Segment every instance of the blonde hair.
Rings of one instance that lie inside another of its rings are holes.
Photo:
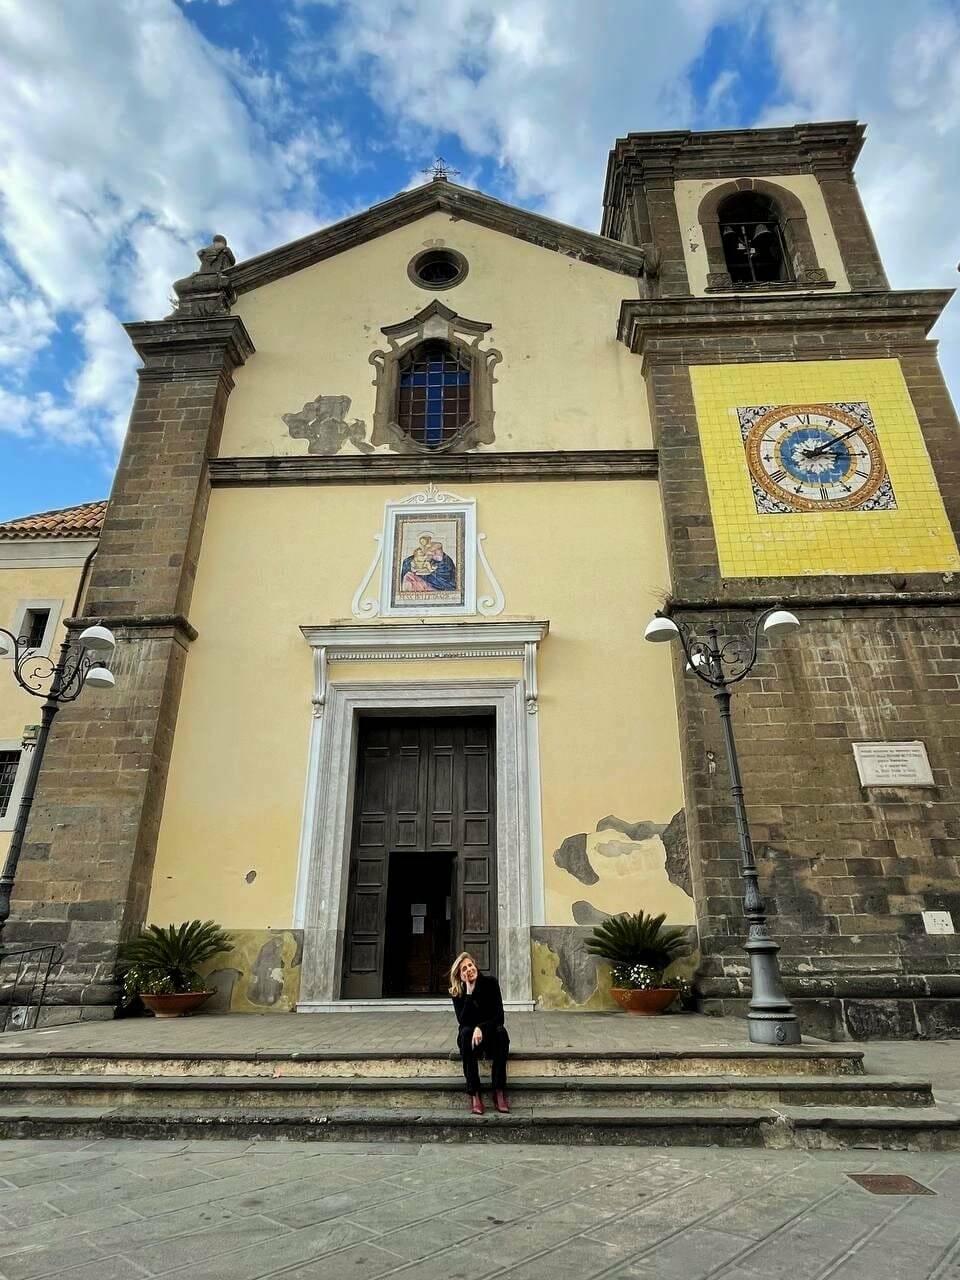
[[[479,967],[473,956],[468,952],[464,951],[459,954],[450,969],[450,982],[449,993],[451,996],[458,997],[463,994],[463,984],[460,975],[460,970],[463,963],[468,960],[472,962],[479,972]]]

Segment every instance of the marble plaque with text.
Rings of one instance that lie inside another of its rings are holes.
[[[929,787],[935,785],[924,743],[920,741],[904,741],[900,742],[864,742],[852,744],[860,780],[863,786],[908,786]]]

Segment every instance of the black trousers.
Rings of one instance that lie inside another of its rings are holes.
[[[481,1056],[490,1059],[492,1071],[492,1087],[494,1091],[506,1089],[506,1065],[509,1052],[509,1038],[504,1027],[499,1027],[492,1033],[485,1033],[482,1041],[474,1051],[471,1043],[473,1032],[472,1028],[462,1027],[458,1034],[458,1043],[466,1084],[467,1093],[471,1095],[479,1094],[481,1090],[478,1061]]]

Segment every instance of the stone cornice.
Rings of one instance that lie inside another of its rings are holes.
[[[243,364],[256,350],[240,316],[224,315],[205,319],[146,321],[125,324],[125,329],[135,349],[145,363],[140,377],[183,378],[201,376],[224,368],[229,371]]]
[[[644,251],[495,200],[488,195],[441,180],[404,192],[350,218],[267,253],[242,261],[230,273],[230,285],[240,294],[279,279],[405,225],[437,210],[448,214],[454,219],[463,219],[538,246],[625,275],[639,277],[643,271],[645,256]]]
[[[627,299],[621,305],[617,337],[633,352],[643,354],[652,340],[668,339],[673,343],[695,342],[704,338],[743,337],[751,330],[791,332],[799,328],[847,328],[864,331],[874,328],[910,330],[922,341],[953,295],[953,290],[880,291],[834,294],[797,292],[789,295],[715,297],[705,298],[682,297],[651,300]]]
[[[371,654],[400,651],[418,656],[425,651],[436,651],[472,649],[479,654],[486,650],[530,643],[539,644],[549,632],[549,621],[523,619],[519,620],[491,622],[394,622],[366,624],[301,625],[301,632],[312,647],[325,647],[335,650],[360,651]]]
[[[454,482],[580,480],[611,480],[656,477],[658,470],[657,450],[624,450],[446,454],[435,456],[401,456],[396,454],[335,456],[312,455],[214,458],[209,461],[210,480],[214,486],[336,484],[378,484],[430,482]]]
[[[941,592],[923,588],[913,591],[888,591],[853,588],[850,592],[820,591],[814,586],[808,586],[808,595],[793,594],[796,584],[786,584],[783,591],[773,594],[755,593],[748,598],[734,599],[719,596],[669,599],[661,610],[667,616],[693,614],[757,613],[765,609],[781,606],[794,611],[852,609],[877,609],[887,611],[903,611],[914,617],[918,608],[949,608],[955,610],[960,604],[960,593],[954,588],[945,587]]]
[[[604,212],[601,233],[608,236],[621,213],[624,193],[631,185],[652,180],[803,173],[850,175],[864,141],[865,127],[852,120],[769,128],[706,132],[678,131],[651,133],[632,133],[618,140],[609,156],[603,200]]]
[[[198,632],[183,614],[156,615],[116,615],[98,614],[65,619],[64,626],[70,631],[78,631],[93,625],[104,625],[114,632],[153,632],[181,637],[191,642],[197,638]]]

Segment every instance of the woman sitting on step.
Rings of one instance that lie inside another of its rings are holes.
[[[505,1113],[509,1111],[506,1093],[506,1064],[509,1051],[509,1039],[504,1024],[504,1012],[500,987],[495,977],[481,974],[475,961],[469,953],[463,952],[455,959],[450,972],[450,991],[459,1026],[458,1043],[472,1115],[484,1115],[479,1074],[478,1059],[483,1056],[491,1060],[494,1103],[498,1112]]]

